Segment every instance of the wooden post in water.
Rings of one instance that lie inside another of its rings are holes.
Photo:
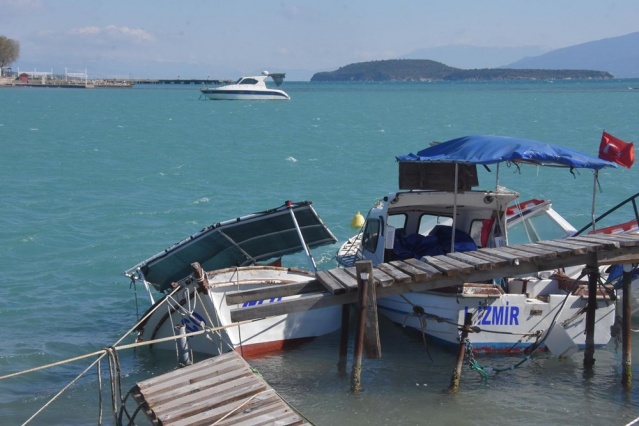
[[[465,354],[466,346],[466,340],[468,336],[472,322],[472,313],[466,312],[464,322],[460,339],[460,343],[456,368],[453,374],[448,390],[449,393],[457,393],[459,390],[459,385],[461,377],[461,373]]]
[[[622,283],[623,287],[622,316],[622,374],[622,383],[624,387],[629,389],[632,385],[632,352],[631,347],[632,343],[631,316],[631,290],[632,268],[631,264],[624,264],[623,268]]]
[[[346,374],[347,350],[349,335],[350,304],[343,304],[342,307],[342,314],[341,329],[340,342],[338,368],[338,372],[341,376]]]
[[[597,303],[597,290],[599,275],[599,271],[596,264],[594,265],[586,265],[586,269],[588,274],[588,298],[586,316],[585,333],[586,331],[586,341],[583,364],[586,369],[591,369],[594,365],[595,361],[594,356],[594,340],[595,318]]]
[[[361,375],[362,355],[364,343],[367,313],[367,303],[369,287],[375,284],[372,275],[372,261],[358,261],[356,264],[356,273],[358,285],[358,303],[359,315],[357,315],[356,328],[353,356],[353,362],[351,376],[351,392],[356,393],[361,392]]]

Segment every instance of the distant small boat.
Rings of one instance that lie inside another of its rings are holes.
[[[272,74],[265,71],[260,76],[246,76],[241,78],[235,83],[218,87],[204,88],[200,90],[208,99],[215,100],[289,100],[290,98],[288,94],[282,90],[268,88],[266,84],[266,79],[271,77],[278,87],[281,85],[285,76],[285,73],[276,73]]]

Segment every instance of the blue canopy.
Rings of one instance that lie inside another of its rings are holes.
[[[616,163],[589,156],[577,151],[543,142],[527,139],[511,137],[487,135],[471,135],[450,140],[422,150],[415,154],[411,154],[395,157],[399,161],[408,161],[471,164],[493,164],[506,161],[521,162],[550,166],[561,166],[575,168],[587,168],[597,170],[607,167],[617,167]]]

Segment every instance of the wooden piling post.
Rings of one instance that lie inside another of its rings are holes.
[[[342,315],[340,341],[338,368],[338,373],[341,375],[345,375],[346,373],[347,351],[348,353],[347,345],[348,347],[350,316],[350,305],[345,303],[342,307]]]
[[[587,369],[593,368],[595,362],[594,355],[594,340],[595,318],[597,303],[597,290],[599,275],[599,271],[596,264],[594,265],[587,265],[586,268],[588,272],[588,297],[585,330],[586,334],[583,366]]]
[[[631,347],[632,343],[631,316],[631,294],[632,266],[628,264],[624,264],[623,268],[622,283],[623,288],[622,315],[622,373],[622,383],[624,387],[630,389],[632,382],[632,352]]]
[[[468,336],[472,322],[472,313],[466,312],[464,322],[460,339],[460,343],[458,353],[456,368],[452,375],[450,384],[448,390],[449,393],[457,393],[459,390],[459,385],[461,377],[461,373],[466,349],[466,340]]]
[[[351,392],[356,393],[361,392],[361,375],[362,355],[364,344],[367,311],[366,311],[369,286],[374,282],[372,278],[372,261],[358,261],[356,264],[356,271],[358,286],[358,312],[356,326],[356,330],[353,355],[353,362],[351,376]]]

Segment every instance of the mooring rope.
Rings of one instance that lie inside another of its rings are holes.
[[[113,346],[97,351],[59,361],[41,366],[28,369],[1,376],[1,380],[49,368],[66,364],[88,358],[98,356],[91,364],[47,402],[28,419],[21,426],[27,425],[56,400],[83,376],[93,367],[101,361],[107,355],[115,356],[114,361],[114,368],[112,372],[112,401],[117,399],[116,395],[119,391],[120,400],[124,401],[121,396],[121,380],[119,363],[119,359],[116,354],[117,351],[155,344],[173,340],[184,337],[188,337],[195,336],[206,333],[217,332],[224,329],[256,321],[257,319],[249,320],[218,327],[207,327],[197,331],[178,336],[171,336],[159,339],[148,341],[144,341],[118,346],[126,337],[136,330],[140,323],[146,320],[162,303],[160,303],[125,334],[120,338],[116,342]],[[114,388],[113,381],[115,376],[119,386]],[[99,418],[101,422],[101,401],[100,408]],[[99,376],[99,381],[101,384],[101,376]],[[117,411],[116,413],[116,422],[117,420]]]

